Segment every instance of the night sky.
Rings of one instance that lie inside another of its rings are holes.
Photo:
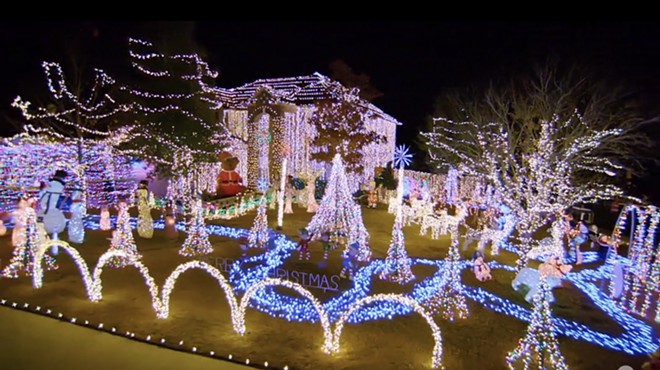
[[[329,75],[329,62],[341,58],[357,72],[371,76],[371,84],[385,94],[373,103],[405,124],[398,132],[398,140],[410,144],[433,112],[435,98],[445,92],[516,74],[534,64],[552,58],[565,63],[579,63],[631,89],[644,103],[644,115],[651,117],[660,114],[660,22],[541,23],[535,22],[339,22],[196,22],[193,36],[207,51],[207,58],[213,68],[220,71],[218,86],[233,87],[261,78],[296,76],[318,72]],[[80,41],[89,65],[104,69],[113,76],[119,76],[128,68],[127,37],[138,37],[166,30],[177,33],[178,24],[114,23],[104,22],[53,23],[7,22],[0,25],[0,48],[4,67],[0,76],[0,112],[17,117],[9,105],[17,93],[30,100],[45,88],[40,62],[44,60],[68,62],[66,46]],[[3,122],[3,135],[8,133],[7,125]]]

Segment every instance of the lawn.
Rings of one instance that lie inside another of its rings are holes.
[[[345,325],[339,354],[327,355],[321,351],[323,336],[320,324],[289,322],[249,308],[246,317],[247,334],[240,336],[232,330],[228,303],[216,280],[203,271],[191,270],[180,276],[170,299],[170,316],[166,319],[156,318],[148,291],[136,269],[103,269],[103,301],[96,303],[89,302],[80,276],[74,262],[62,251],[57,258],[59,270],[45,272],[43,288],[33,289],[30,278],[0,279],[0,298],[48,307],[54,311],[120,330],[134,332],[137,336],[161,338],[176,346],[180,340],[187,349],[195,346],[199,352],[214,351],[217,355],[249,360],[259,363],[266,361],[272,366],[296,369],[430,369],[433,341],[429,327],[419,314]],[[516,347],[518,341],[524,334],[528,323],[483,308],[479,303],[468,300],[470,314],[468,319],[447,322],[438,315],[434,317],[442,332],[443,362],[447,369],[504,369],[506,354]],[[554,291],[556,300],[552,307],[554,315],[584,324],[608,334],[618,334],[623,329],[592,303],[590,299],[574,286],[569,285]],[[617,369],[625,363],[638,370],[646,356],[631,356],[560,336],[560,349],[571,369]],[[176,254],[186,235],[180,232],[177,240],[169,240],[157,229],[152,240],[141,239],[134,233],[143,261],[160,287],[177,265],[189,260]],[[394,219],[381,204],[378,209],[362,209],[364,221],[369,232],[373,258],[385,258]],[[419,235],[419,225],[404,227],[408,255],[412,257],[441,259],[446,256],[449,243],[448,235],[436,240]],[[522,297],[511,289],[512,272],[495,269],[493,281],[479,283],[467,269],[462,275],[462,281],[469,286],[477,286],[522,306],[529,307]],[[333,251],[325,269],[316,264],[323,257],[320,242],[311,245],[312,257],[310,261],[300,261],[295,251],[282,268],[312,273],[339,274],[341,267],[340,251]],[[84,245],[77,247],[91,269],[109,246],[110,231],[88,231]],[[238,259],[242,254],[237,241],[223,237],[210,236],[214,249],[212,257]],[[298,229],[307,225],[311,215],[294,206],[294,215],[286,215],[283,233],[296,242]],[[393,292],[402,293],[409,292],[413,284],[400,286],[373,277],[370,294]],[[323,302],[351,287],[351,281],[341,279],[338,292],[311,289],[312,293]],[[252,212],[239,218],[215,223],[231,227],[250,228],[254,216]],[[0,257],[4,266],[11,257],[10,235],[0,237]],[[432,266],[416,265],[412,268],[418,282],[436,272]],[[513,264],[516,256],[504,250],[494,259],[503,264]],[[462,258],[470,258],[477,244],[461,252]],[[268,210],[269,226],[275,227],[275,210]],[[250,254],[263,253],[259,250],[250,250]]]

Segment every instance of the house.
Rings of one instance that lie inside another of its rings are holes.
[[[304,76],[283,78],[260,79],[236,88],[226,89],[220,88],[216,91],[223,105],[223,115],[222,120],[233,136],[229,150],[240,159],[238,171],[250,186],[255,186],[258,179],[264,177],[270,179],[271,183],[279,182],[279,174],[283,159],[287,158],[287,173],[297,176],[323,173],[327,168],[326,164],[313,162],[310,156],[311,152],[310,143],[316,133],[316,129],[309,122],[315,108],[314,103],[320,100],[335,99],[340,94],[350,92],[343,85],[319,73]],[[373,178],[375,168],[384,165],[392,159],[395,146],[396,128],[401,123],[374,105],[364,100],[358,101],[371,113],[366,125],[370,129],[386,136],[386,141],[381,144],[372,144],[365,147],[364,172],[358,175],[358,182],[366,183]],[[260,105],[258,101],[258,91],[268,90],[270,101]]]

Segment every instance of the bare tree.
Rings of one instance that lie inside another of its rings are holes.
[[[527,254],[535,242],[531,235],[546,223],[548,215],[579,203],[588,203],[621,195],[621,190],[615,183],[616,177],[636,162],[640,148],[649,147],[651,142],[639,129],[643,121],[619,90],[610,88],[603,83],[596,83],[571,71],[565,75],[559,75],[555,66],[549,66],[538,70],[534,75],[509,84],[502,88],[492,86],[484,93],[467,98],[455,95],[448,99],[443,113],[447,118],[434,119],[430,132],[423,133],[433,165],[437,168],[452,165],[464,173],[476,175],[495,187],[501,198],[501,202],[511,208],[517,219],[519,269],[527,265]]]

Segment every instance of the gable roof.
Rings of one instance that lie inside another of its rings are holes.
[[[263,88],[269,89],[275,97],[282,101],[298,105],[311,105],[318,100],[333,99],[340,93],[348,90],[338,82],[331,79],[317,72],[310,75],[294,77],[259,79],[253,82],[234,88],[227,89],[223,88],[217,88],[217,93],[224,106],[229,108],[246,109],[258,89]],[[402,125],[399,121],[384,112],[379,108],[365,100],[361,100],[362,104],[375,114],[398,125]]]

